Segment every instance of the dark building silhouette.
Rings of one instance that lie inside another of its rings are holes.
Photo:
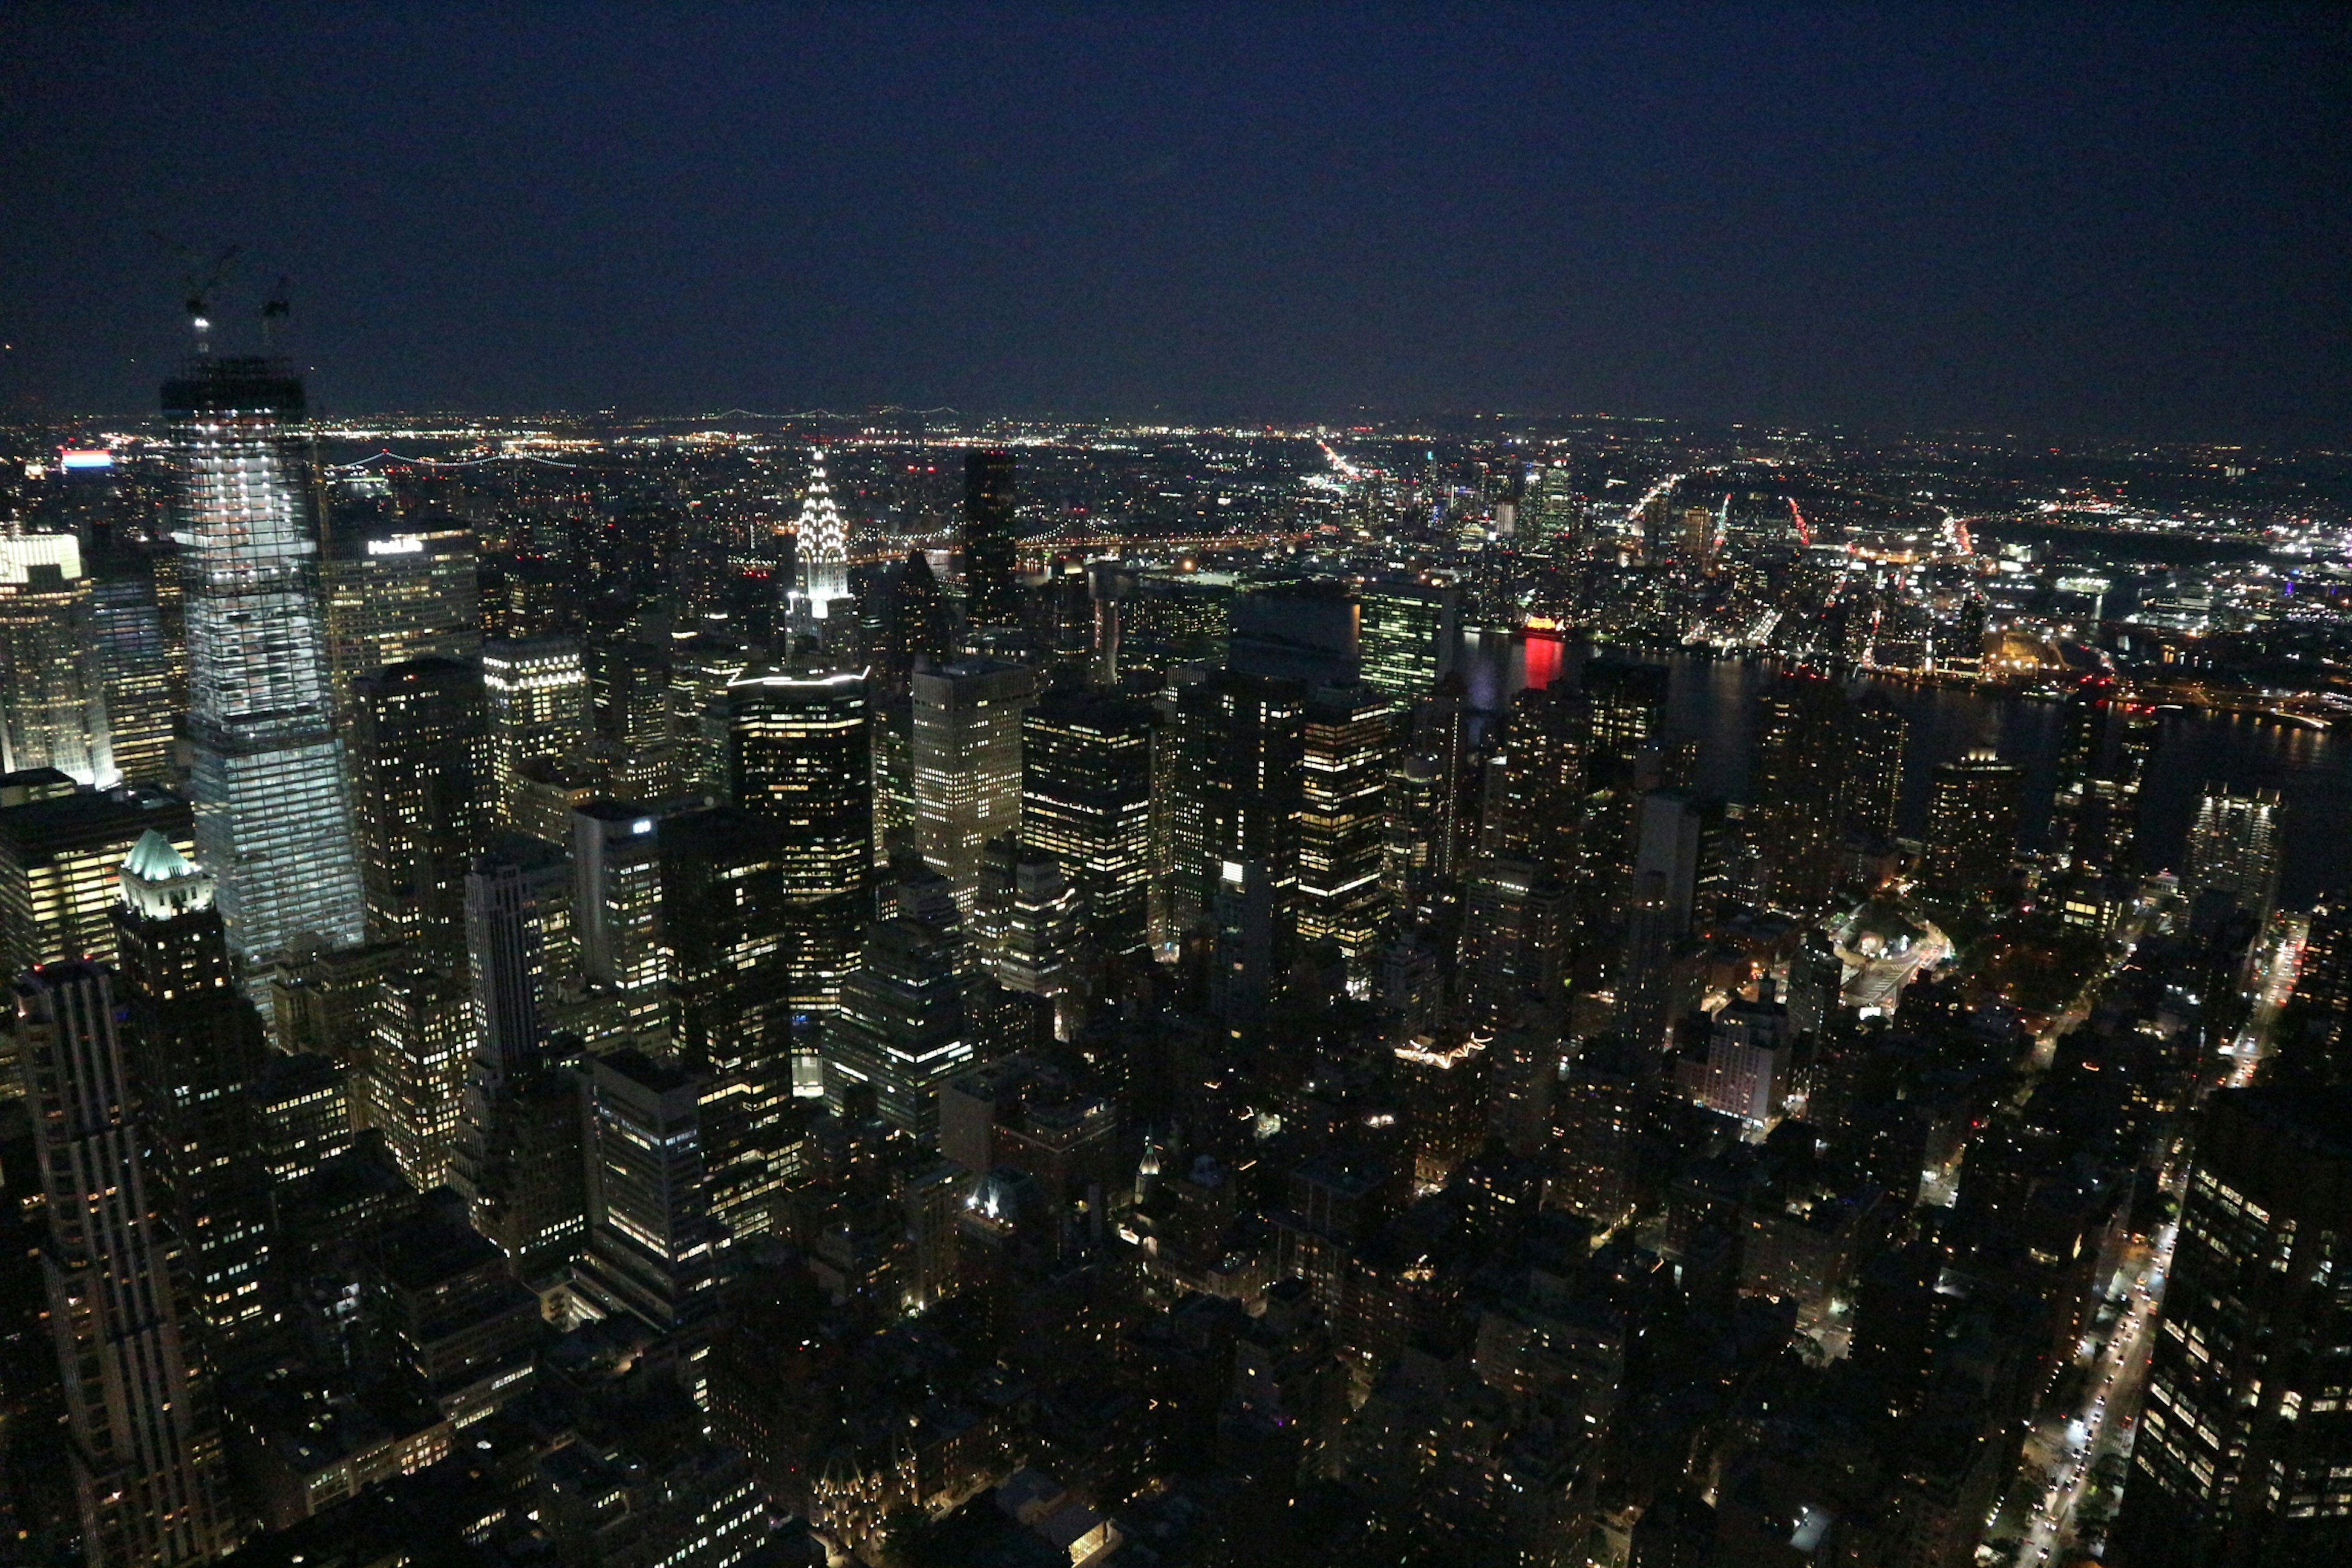
[[[962,530],[966,618],[973,626],[1013,626],[1023,618],[1016,569],[1015,458],[1008,449],[979,449],[969,454],[966,462],[966,486]]]

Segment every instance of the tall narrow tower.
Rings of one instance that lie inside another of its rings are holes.
[[[824,620],[834,601],[849,596],[846,555],[846,528],[831,491],[822,451],[813,454],[812,470],[797,527],[795,597],[803,613],[813,620]]]
[[[275,361],[226,357],[194,362],[162,392],[182,473],[181,561],[190,663],[190,724],[195,752],[192,781],[200,861],[219,875],[218,902],[234,952],[250,969],[309,939],[345,947],[363,939],[363,905],[341,745],[332,732],[323,637],[314,579],[316,536],[301,477],[285,441],[284,422],[303,416],[302,384]]]
[[[145,1167],[146,1131],[132,1120],[111,976],[100,965],[74,960],[28,972],[14,992],[39,1144],[47,1236],[41,1256],[50,1323],[66,1394],[66,1443],[79,1497],[88,1560],[95,1565],[205,1563],[235,1543],[222,1490],[225,1459],[203,1364],[185,1340],[189,1305],[180,1248],[160,1218]]]

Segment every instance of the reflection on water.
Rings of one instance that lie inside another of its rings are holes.
[[[2352,806],[2352,736],[2267,722],[2246,716],[2168,712],[2144,794],[2140,848],[2151,866],[2177,868],[2200,795],[2206,783],[2278,790],[2286,805],[2284,901],[2304,905],[2325,890],[2352,888],[2352,845],[2339,830]],[[1913,724],[1902,805],[1902,832],[1916,836],[1924,827],[1931,769],[1976,747],[1990,745],[2029,769],[2024,842],[2038,847],[2047,826],[2060,727],[2058,704],[2011,696],[1864,680],[1882,692]],[[1771,678],[1773,666],[1761,660],[1708,658],[1678,655],[1662,658],[1674,670],[1667,722],[1671,734],[1698,739],[1697,788],[1735,799],[1743,798],[1758,695]],[[1475,707],[1498,714],[1517,691],[1563,672],[1573,679],[1591,651],[1589,646],[1465,631],[1461,668]]]

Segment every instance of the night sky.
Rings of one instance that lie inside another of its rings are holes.
[[[220,305],[226,347],[253,339],[253,311],[280,272],[293,279],[292,346],[325,410],[597,408],[657,414],[945,404],[977,412],[1254,418],[1603,412],[1703,419],[2340,443],[2352,437],[2352,26],[2339,12],[1900,5],[1879,10],[1255,7],[1092,11],[1009,7],[527,6],[492,8],[0,5],[0,407],[37,413],[144,411],[182,344],[178,260],[150,230],[208,249],[246,247]]]

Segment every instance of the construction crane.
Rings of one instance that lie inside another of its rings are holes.
[[[150,236],[191,265],[183,277],[183,298],[199,355],[209,354],[210,299],[227,274],[230,265],[242,249],[237,246],[226,247],[201,269],[194,265],[198,254],[193,247],[151,229]]]
[[[290,313],[289,283],[287,278],[281,275],[268,298],[260,308],[262,342],[265,353],[268,352],[272,342],[272,322],[288,317]]]

